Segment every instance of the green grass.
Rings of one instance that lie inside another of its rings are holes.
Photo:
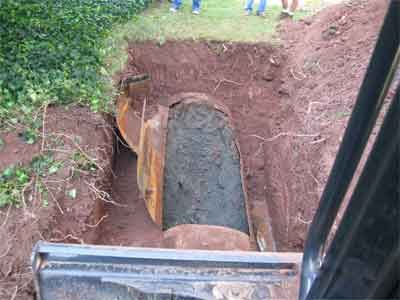
[[[267,5],[265,18],[261,18],[254,15],[250,16],[244,16],[244,0],[209,0],[203,1],[200,16],[191,15],[191,1],[185,0],[180,11],[175,14],[169,13],[170,3],[166,2],[162,4],[155,0],[152,5],[139,15],[134,17],[125,24],[116,26],[106,42],[103,50],[106,58],[106,73],[113,74],[124,69],[127,59],[126,49],[129,42],[152,40],[162,44],[169,40],[208,40],[253,43],[267,42],[271,44],[276,44],[280,41],[276,31],[281,10],[281,5]],[[310,15],[315,12],[315,7],[319,6],[321,0],[307,0],[307,10],[297,10],[294,19],[295,21]],[[253,11],[257,11],[258,1],[254,3]]]
[[[254,15],[250,16],[244,16],[244,1],[234,0],[213,0],[203,1],[201,9],[201,15],[195,16],[191,14],[191,1],[184,1],[180,11],[175,14],[169,13],[170,3],[166,1],[162,4],[155,0],[152,5],[141,14],[133,18],[125,24],[116,26],[107,40],[103,49],[106,59],[106,72],[111,75],[123,69],[127,60],[126,49],[129,41],[145,41],[152,40],[162,44],[169,40],[212,40],[253,43],[262,42],[276,43],[278,39],[276,35],[276,27],[279,21],[281,7],[276,5],[267,6],[265,19]],[[258,1],[252,9],[257,10]]]
[[[265,18],[244,15],[244,0],[207,0],[202,2],[201,15],[195,16],[191,14],[191,1],[185,0],[179,12],[175,14],[169,12],[170,4],[166,1],[162,4],[155,0],[152,5],[142,13],[123,25],[116,26],[105,44],[106,70],[108,74],[114,74],[125,66],[127,59],[126,49],[129,41],[145,41],[152,40],[162,44],[169,40],[210,40],[252,43],[267,42],[271,44],[276,44],[280,41],[276,31],[279,20],[281,5],[267,5]],[[312,14],[320,3],[320,0],[307,0],[307,10],[297,10],[294,19],[295,21]],[[253,10],[257,11],[258,1],[254,5]]]
[[[191,1],[185,0],[183,4],[182,8],[175,14],[169,12],[170,5],[168,2],[161,4],[156,2],[142,14],[136,17],[130,22],[118,30],[124,34],[129,40],[155,40],[162,43],[168,40],[212,40],[255,43],[256,42],[269,42],[276,41],[276,25],[278,24],[281,7],[276,5],[267,7],[265,18],[244,15],[244,1],[234,0],[215,0],[203,1],[201,9],[201,15],[195,16],[191,14]],[[258,1],[252,9],[257,10]]]

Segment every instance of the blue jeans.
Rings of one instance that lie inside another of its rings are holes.
[[[263,13],[265,11],[267,3],[266,2],[268,1],[264,0],[260,0],[258,8],[258,12],[261,13]],[[254,0],[246,0],[245,10],[248,11],[252,11],[253,4]]]
[[[193,0],[192,5],[192,10],[194,11],[198,11],[200,10],[201,0]],[[182,3],[182,0],[173,0],[172,7],[176,9],[179,9]]]

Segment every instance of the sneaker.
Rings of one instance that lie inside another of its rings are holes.
[[[265,12],[257,12],[257,16],[264,17],[265,17]]]
[[[194,10],[193,9],[192,14],[197,15],[201,14],[200,13],[200,11],[198,10]]]
[[[172,13],[176,13],[177,11],[177,9],[173,7],[172,7],[168,10]]]
[[[282,19],[290,17],[289,16],[289,11],[287,10],[282,10],[281,14],[280,15],[281,20]]]
[[[245,10],[245,16],[249,16],[253,13],[252,12],[251,10]]]
[[[290,17],[288,18],[293,18],[294,14],[294,13],[287,9],[283,9],[281,13],[281,18],[285,18]]]

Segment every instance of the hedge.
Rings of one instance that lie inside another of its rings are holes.
[[[105,54],[102,45],[114,24],[125,22],[131,18],[147,5],[150,0],[0,0],[0,120],[5,120],[16,111],[28,113],[39,106],[44,101],[63,103],[78,102],[88,104],[95,110],[100,109],[106,100],[104,92],[104,72],[103,63]]]

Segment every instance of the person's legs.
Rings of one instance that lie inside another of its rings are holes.
[[[252,11],[253,3],[254,0],[246,0],[245,9],[247,12],[251,12]]]
[[[176,10],[179,9],[182,3],[182,0],[173,0],[172,3],[171,8]]]
[[[192,11],[195,12],[200,12],[201,0],[193,0],[192,5]]]
[[[265,0],[260,0],[258,8],[258,13],[256,14],[261,15],[263,15],[265,11],[267,3],[267,1]]]
[[[281,0],[282,4],[282,6],[283,10],[287,10],[288,8],[288,0]]]
[[[299,1],[297,0],[292,0],[290,8],[290,12],[293,13],[295,12],[298,6]]]

